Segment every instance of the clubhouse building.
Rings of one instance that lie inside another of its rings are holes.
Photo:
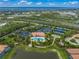
[[[41,42],[45,42],[46,40],[46,34],[42,32],[32,32],[31,35],[32,35],[31,40],[36,42],[40,41]]]

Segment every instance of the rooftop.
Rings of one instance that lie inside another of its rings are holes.
[[[0,53],[2,53],[5,49],[5,48],[9,47],[6,45],[0,45]]]
[[[60,33],[64,34],[65,30],[65,29],[60,27],[56,27],[54,30],[55,33],[62,34]]]
[[[73,38],[78,38],[79,40],[79,34],[75,34],[74,36],[73,34]]]
[[[35,37],[46,37],[45,33],[41,32],[32,32],[32,36]]]
[[[46,33],[48,32],[52,32],[52,29],[50,28],[42,28],[36,31],[40,32],[38,31]]]
[[[73,59],[79,59],[79,49],[67,49],[68,53],[72,56]]]
[[[21,31],[20,34],[22,37],[27,36],[31,33],[26,31]]]

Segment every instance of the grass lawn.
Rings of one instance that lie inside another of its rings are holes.
[[[15,54],[16,50],[16,48],[20,48],[27,51],[32,51],[44,53],[49,52],[47,51],[55,52],[57,53],[60,59],[69,59],[69,57],[66,51],[64,50],[66,49],[61,48],[56,45],[55,45],[51,48],[29,48],[28,46],[21,44],[23,45],[15,46],[17,47],[12,49],[2,58],[5,59],[11,59],[14,54]],[[55,51],[53,51],[53,50],[54,50]]]
[[[11,59],[14,54],[16,51],[16,49],[15,48],[11,49],[5,56],[4,55],[2,59]]]
[[[24,45],[21,45],[20,48],[22,48],[26,50],[27,51],[32,51],[45,53],[49,51],[54,52],[56,52],[58,55],[60,59],[62,58],[63,59],[69,59],[69,58],[68,54],[64,48],[61,48],[56,45],[55,45],[51,48],[30,48]],[[56,51],[53,51],[54,48]]]
[[[61,55],[59,56],[63,58],[61,59],[69,59],[69,57],[67,51],[66,52],[65,48],[61,48],[55,44],[54,43],[54,48],[58,51],[55,51]]]
[[[69,57],[67,53],[64,49],[57,49],[57,50],[62,58],[63,59],[69,59]]]

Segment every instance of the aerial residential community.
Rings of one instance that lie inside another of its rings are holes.
[[[0,59],[79,59],[79,10],[78,5],[79,7],[79,1],[77,0],[76,1],[74,0],[73,1],[69,0],[70,1],[62,0],[61,1],[55,0],[57,1],[40,0],[36,1],[38,0],[18,0],[15,1],[11,0],[0,0]],[[48,2],[50,4],[51,6],[48,6]],[[30,5],[31,7],[29,7]],[[18,4],[15,4],[16,3]],[[32,3],[32,6],[31,5]],[[64,4],[66,5],[63,5]],[[66,7],[63,7],[64,6]]]
[[[38,55],[37,56],[44,53],[45,56],[50,54],[51,52],[52,57],[50,58],[50,56],[47,58],[52,59],[54,54],[55,54],[54,58],[57,59],[78,59],[79,57],[79,52],[78,54],[79,48],[79,29],[78,31],[79,27],[78,25],[79,17],[79,11],[78,9],[74,10],[74,8],[72,11],[69,9],[65,10],[61,10],[49,11],[33,11],[17,12],[1,12],[0,15],[0,58],[5,59],[12,59],[10,58],[14,59],[19,58],[17,59],[22,58],[27,58],[28,54],[29,52],[29,56],[31,53],[34,54]],[[67,12],[65,13],[70,12],[75,13],[76,17],[70,14],[65,14],[61,15],[61,12]],[[22,51],[26,52],[27,53],[22,53],[24,52]],[[34,56],[30,56],[31,57],[36,57]],[[26,55],[24,56],[23,54],[24,54]],[[44,55],[43,58],[45,58]],[[28,57],[30,59],[32,58],[30,58]],[[15,16],[16,15],[18,16]],[[37,16],[38,15],[40,16]]]

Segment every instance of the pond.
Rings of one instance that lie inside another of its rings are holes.
[[[12,59],[59,59],[58,55],[56,54],[58,53],[52,52],[43,53],[35,52],[27,52],[20,49],[18,49],[15,55]]]

